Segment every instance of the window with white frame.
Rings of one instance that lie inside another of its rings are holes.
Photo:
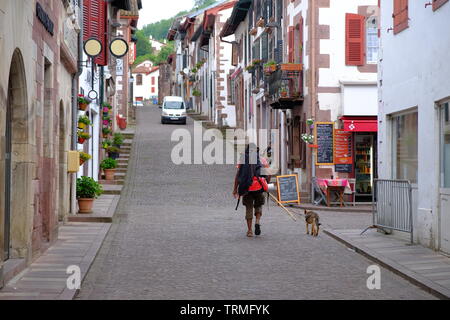
[[[440,124],[441,146],[441,184],[443,188],[450,188],[450,100],[440,105]]]
[[[366,22],[366,62],[369,64],[376,64],[378,61],[379,42],[378,33],[378,25],[376,17],[369,17]]]
[[[393,133],[392,137],[393,139],[393,147],[392,151],[393,157],[393,175],[394,179],[406,180],[410,180],[411,183],[417,183],[418,179],[418,111],[408,113],[399,115],[397,115],[392,117]]]

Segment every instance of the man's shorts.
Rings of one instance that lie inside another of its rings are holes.
[[[246,208],[246,219],[248,220],[253,219],[253,208],[255,212],[255,216],[257,214],[262,214],[262,207],[265,203],[265,199],[264,194],[263,192],[249,192],[248,194],[243,197],[243,204]]]

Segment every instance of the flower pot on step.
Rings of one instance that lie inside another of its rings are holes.
[[[111,181],[115,180],[115,175],[116,169],[104,169],[105,177],[105,178],[107,181]]]
[[[93,212],[93,208],[94,200],[93,198],[79,198],[78,201],[79,209],[79,213],[82,214],[88,214]]]

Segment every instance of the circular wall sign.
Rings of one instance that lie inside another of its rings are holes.
[[[129,49],[127,42],[123,39],[119,38],[115,38],[117,39],[112,40],[110,44],[110,50],[111,54],[118,58],[120,58],[126,55]]]
[[[91,57],[95,57],[99,55],[100,54],[102,50],[102,46],[101,42],[97,39],[93,38],[90,38],[84,42],[84,50],[87,55]]]
[[[93,100],[97,99],[98,95],[98,94],[95,90],[91,90],[88,94],[88,97],[92,100]]]

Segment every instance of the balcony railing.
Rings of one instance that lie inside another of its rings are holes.
[[[282,64],[276,67],[276,71],[270,72],[265,72],[266,91],[268,94],[273,108],[289,109],[301,104],[303,100],[303,81],[302,64]]]

